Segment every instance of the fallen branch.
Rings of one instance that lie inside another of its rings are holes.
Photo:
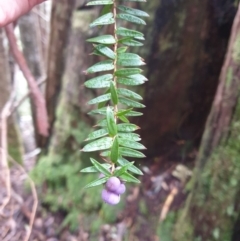
[[[12,53],[15,59],[21,70],[27,81],[31,94],[36,109],[36,113],[37,127],[38,133],[44,136],[48,136],[48,130],[49,126],[48,121],[47,111],[45,103],[45,100],[40,90],[37,85],[37,82],[36,82],[27,65],[24,57],[22,53],[18,48],[16,38],[13,31],[13,27],[11,23],[10,25],[6,26],[5,29],[6,33]]]

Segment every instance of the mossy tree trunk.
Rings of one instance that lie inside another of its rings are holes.
[[[181,213],[175,228],[173,240],[180,241],[190,240],[209,241],[235,241],[239,240],[240,227],[236,223],[240,216],[240,208],[239,204],[240,198],[240,134],[240,40],[240,9],[239,9],[234,22],[228,49],[220,76],[220,80],[211,111],[208,118],[203,136],[192,183],[192,190],[188,199],[187,204]]]

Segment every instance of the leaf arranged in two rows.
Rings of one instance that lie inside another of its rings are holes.
[[[146,25],[146,22],[140,18],[132,15],[131,14],[119,13],[118,15],[117,13],[117,18],[128,21],[129,22],[135,23],[138,24]]]
[[[86,6],[99,5],[112,5],[113,3],[113,1],[109,0],[98,0],[94,1],[91,1],[85,5],[88,5]]]
[[[137,16],[142,17],[149,17],[149,15],[145,12],[141,10],[136,9],[128,7],[123,5],[120,5],[116,7],[118,8],[118,9],[126,13]]]
[[[109,13],[105,14],[98,18],[90,24],[90,27],[93,27],[101,25],[107,25],[115,23],[114,16],[113,18],[113,13]]]

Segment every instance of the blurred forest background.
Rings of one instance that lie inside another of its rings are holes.
[[[133,121],[142,128],[139,132],[147,149],[145,160],[137,161],[136,165],[143,171],[144,175],[141,179],[141,185],[128,185],[120,204],[114,207],[108,206],[101,201],[101,188],[83,189],[85,185],[97,176],[79,173],[80,169],[89,165],[89,155],[80,152],[86,138],[97,120],[87,114],[92,109],[85,103],[91,98],[98,95],[97,91],[84,89],[83,85],[87,77],[82,73],[85,69],[98,61],[97,56],[91,55],[92,47],[85,39],[109,32],[109,28],[89,28],[89,24],[101,13],[101,7],[86,7],[86,0],[55,0],[43,3],[11,25],[0,30],[0,88],[1,134],[0,165],[1,169],[0,192],[0,240],[5,241],[88,241],[240,241],[240,14],[237,0],[150,0],[146,3],[129,2],[130,6],[146,11],[150,16],[147,20],[147,26],[140,29],[145,35],[146,41],[144,47],[132,49],[146,60],[147,64],[144,70],[149,80],[144,86],[138,87],[138,92],[143,95],[146,106],[143,116]]]

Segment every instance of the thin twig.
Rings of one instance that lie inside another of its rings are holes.
[[[38,197],[36,189],[36,187],[33,181],[26,171],[23,166],[20,165],[17,161],[13,159],[10,155],[6,154],[3,148],[0,148],[1,153],[5,153],[5,154],[11,162],[15,164],[27,177],[29,181],[33,197],[33,201],[34,200],[31,214],[29,223],[29,227],[27,231],[27,233],[23,241],[28,241],[30,237],[32,231],[35,218],[37,210],[38,204]]]
[[[26,63],[25,59],[22,53],[19,49],[17,45],[17,41],[13,31],[13,27],[11,23],[10,25],[6,26],[5,29],[6,33],[12,53],[16,61],[20,68],[28,83],[29,89],[31,90],[31,94],[34,104],[36,108],[36,117],[38,133],[44,136],[48,136],[48,129],[49,127],[48,122],[47,111],[45,103],[45,100],[39,88],[38,87],[36,82]]]

